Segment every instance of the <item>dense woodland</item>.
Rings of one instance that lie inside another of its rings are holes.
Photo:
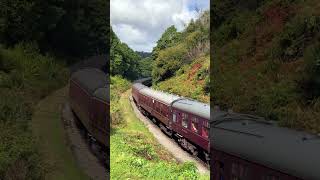
[[[105,54],[109,45],[108,34],[109,29],[108,16],[108,2],[101,0],[70,0],[51,0],[47,1],[35,0],[2,0],[0,10],[0,41],[3,45],[10,46],[23,42],[35,42],[43,53],[50,52],[56,54],[61,54],[65,56],[77,57],[90,56],[93,54]]]
[[[56,167],[48,167],[46,160],[43,158],[41,150],[37,144],[30,125],[35,106],[37,102],[57,89],[66,85],[69,72],[67,66],[76,61],[94,55],[108,53],[109,37],[108,3],[104,0],[74,0],[70,1],[64,0],[51,0],[47,1],[37,0],[2,0],[0,4],[0,140],[0,179],[42,179]]]
[[[211,93],[213,103],[224,109],[233,109],[233,111],[254,114],[278,121],[282,125],[289,127],[306,130],[316,133],[320,132],[320,55],[320,12],[319,1],[315,0],[252,0],[248,1],[238,0],[214,0],[211,5],[211,11],[213,20],[211,25],[212,29],[211,36],[213,60],[212,82],[213,86]]]

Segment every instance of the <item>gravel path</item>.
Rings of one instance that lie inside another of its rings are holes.
[[[99,180],[104,180],[108,178],[109,176],[106,169],[98,159],[93,153],[94,153],[92,149],[93,149],[97,148],[93,145],[91,149],[84,136],[84,130],[82,130],[78,127],[77,122],[78,124],[76,117],[74,116],[68,103],[65,103],[62,114],[63,114],[64,125],[65,129],[68,139],[69,143],[68,143],[71,147],[73,154],[75,157],[79,165],[90,178],[90,179]]]
[[[180,162],[185,162],[189,161],[194,162],[197,167],[199,172],[203,174],[209,174],[209,171],[207,167],[201,162],[200,162],[195,158],[187,152],[182,149],[176,142],[167,136],[154,124],[138,110],[134,102],[133,101],[131,95],[129,99],[131,103],[131,105],[136,115],[146,126],[149,130],[154,136],[160,144],[166,148],[170,153],[172,153],[175,158]]]

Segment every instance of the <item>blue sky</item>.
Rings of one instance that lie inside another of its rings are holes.
[[[195,9],[205,10],[209,9],[209,0],[138,0],[111,0],[110,6],[111,10],[111,24],[113,29],[120,39],[123,42],[127,43],[133,50],[151,52],[153,47],[156,45],[156,41],[160,38],[165,29],[172,25],[176,26],[178,30],[182,30],[189,21],[198,17],[198,14]]]

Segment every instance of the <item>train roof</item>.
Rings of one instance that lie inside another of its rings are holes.
[[[174,102],[173,102],[172,106],[178,109],[180,109],[187,112],[194,114],[203,118],[210,120],[210,105],[193,100],[182,98],[178,100]]]
[[[157,99],[157,100],[169,105],[175,100],[179,99],[181,97],[171,94],[170,94],[163,92],[155,90],[151,88],[145,87],[147,88],[144,88],[140,89],[140,93],[145,94],[143,95],[147,95],[156,99]]]
[[[320,165],[320,157],[319,153],[320,147],[320,136],[281,127],[267,121],[262,118],[243,114],[222,112],[216,112],[211,123],[210,132],[213,142],[212,144],[214,149],[257,163],[281,172],[305,179],[320,179],[320,173],[319,169]]]
[[[144,89],[142,88],[146,88],[148,87],[144,85],[138,82],[139,83],[135,83],[132,85],[134,89],[135,88],[137,90]]]
[[[100,88],[96,89],[94,93],[93,92],[93,96],[105,102],[110,102],[110,95],[109,88],[105,87]]]
[[[109,94],[109,88],[107,84],[109,84],[107,78],[107,74],[106,74],[100,70],[95,68],[85,68],[87,69],[82,69],[73,73],[71,77],[71,80],[73,80],[80,84],[82,88],[83,88],[92,95],[104,100],[110,101]]]
[[[133,84],[133,88],[139,90],[141,94],[147,95],[167,104],[179,109],[183,110],[183,111],[191,113],[204,118],[210,120],[210,105],[193,100],[186,98],[167,93],[160,91],[155,90],[144,85],[139,82]]]

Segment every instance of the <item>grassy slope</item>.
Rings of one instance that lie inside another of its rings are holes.
[[[239,112],[255,114],[271,119],[279,121],[281,125],[298,129],[303,129],[315,133],[320,131],[320,113],[319,99],[315,98],[311,100],[305,97],[305,91],[303,83],[308,75],[306,55],[306,50],[309,46],[314,44],[319,36],[315,34],[308,34],[308,27],[314,28],[312,23],[306,27],[302,27],[302,22],[312,22],[313,18],[319,17],[319,2],[314,0],[288,2],[280,0],[272,0],[258,11],[250,12],[240,11],[232,20],[215,29],[212,35],[217,44],[212,45],[215,52],[213,63],[215,68],[213,79],[214,88],[212,90],[213,101],[224,108],[231,108],[235,111]],[[238,37],[225,37],[228,31],[232,27],[239,31]],[[303,35],[314,37],[310,40]],[[289,42],[290,46],[286,47],[285,42]]]
[[[38,101],[57,89],[61,87],[66,83],[67,75],[67,71],[64,65],[59,61],[53,57],[40,55],[37,49],[30,45],[20,45],[11,49],[6,49],[0,46],[0,125],[1,129],[0,134],[0,179],[43,179],[46,173],[52,171],[44,166],[45,160],[41,155],[40,151],[37,147],[30,124],[35,107]],[[50,126],[43,130],[49,130]],[[42,143],[47,141],[45,139]]]
[[[129,90],[123,93],[120,97],[116,97],[115,93],[119,95],[125,89],[116,85],[118,81],[125,82],[117,77],[117,80],[110,80],[113,82],[111,92],[112,94],[111,109],[116,106],[120,108],[117,112],[121,112],[121,115],[116,115],[118,119],[120,118],[121,123],[117,122],[113,127],[111,133],[111,146],[110,150],[111,156],[110,158],[111,162],[111,174],[110,172],[111,179],[209,179],[209,175],[199,175],[196,171],[196,167],[191,163],[178,164],[172,156],[160,145],[156,141],[151,133],[147,129],[139,119],[137,119],[135,115],[128,99],[131,94]],[[115,118],[115,111],[112,111],[112,118]],[[123,90],[115,89],[117,88],[121,88]],[[124,83],[124,85],[128,85],[128,83]]]
[[[186,65],[177,72],[175,76],[171,78],[161,82],[154,86],[155,89],[158,89],[167,92],[175,94],[186,97],[189,97],[200,101],[203,102],[209,103],[210,99],[210,95],[204,91],[205,85],[205,75],[201,74],[205,71],[209,72],[210,60],[210,56],[208,55],[209,56],[204,56],[200,57],[193,61],[191,65]]]
[[[39,103],[36,108],[32,121],[32,125],[33,131],[37,138],[37,141],[45,160],[44,162],[47,169],[50,169],[46,175],[45,179],[75,180],[88,179],[86,176],[77,165],[73,156],[71,150],[67,145],[64,134],[64,129],[61,114],[61,109],[64,102],[67,101],[67,87],[66,87],[59,90],[48,96]]]

